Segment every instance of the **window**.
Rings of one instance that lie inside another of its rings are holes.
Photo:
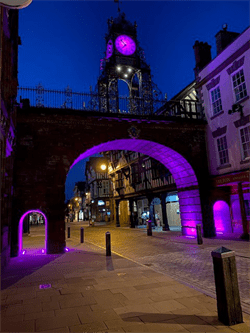
[[[229,163],[228,151],[227,144],[226,136],[225,136],[218,139],[217,140],[218,154],[219,152],[220,165],[223,165]]]
[[[221,111],[222,111],[222,106],[221,99],[220,88],[218,85],[218,87],[212,90],[211,93],[212,106],[213,110],[213,114],[215,115]]]
[[[250,126],[247,126],[247,127],[240,129],[241,143],[242,144],[243,160],[249,157],[250,157]]]
[[[237,73],[232,76],[234,92],[235,92],[236,102],[240,100],[246,96],[247,96],[246,84],[245,81],[243,69],[242,69],[237,72]]]

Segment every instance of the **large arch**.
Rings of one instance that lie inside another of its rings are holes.
[[[18,227],[18,244],[19,254],[23,253],[22,252],[23,246],[23,238],[22,240],[23,232],[23,223],[24,219],[28,214],[33,213],[37,213],[41,214],[44,218],[45,222],[45,252],[46,254],[47,240],[47,225],[48,223],[46,215],[40,210],[38,209],[34,209],[26,212],[21,216]]]
[[[76,159],[71,166],[72,167],[81,160],[95,154],[106,151],[113,150],[127,150],[139,152],[149,156],[157,160],[168,168],[174,177],[178,191],[182,228],[183,235],[193,235],[197,232],[195,228],[197,224],[202,224],[202,214],[200,201],[200,197],[197,178],[193,169],[189,163],[181,154],[170,148],[158,143],[146,140],[138,139],[120,139],[111,141],[97,145],[87,150]]]

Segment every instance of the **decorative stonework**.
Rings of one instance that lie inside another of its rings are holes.
[[[134,139],[137,139],[139,137],[140,131],[136,126],[132,126],[128,129],[129,137],[130,137]]]
[[[244,62],[244,58],[245,58],[244,56],[238,60],[234,61],[233,65],[227,69],[227,71],[228,75],[232,75],[231,74],[242,66],[243,66]]]
[[[212,79],[210,83],[206,85],[207,90],[209,90],[213,88],[217,85],[219,84],[220,80],[220,76],[219,76],[214,79]]]
[[[227,126],[225,126],[221,128],[219,127],[216,131],[212,132],[213,139],[214,138],[215,138],[219,136],[221,136],[225,134],[227,130]]]

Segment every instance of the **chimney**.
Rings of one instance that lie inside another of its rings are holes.
[[[224,24],[223,26],[223,30],[221,30],[215,35],[216,41],[217,55],[222,52],[225,48],[239,36],[239,33],[231,32],[227,31],[227,24]]]
[[[211,60],[211,46],[206,42],[207,43],[199,42],[197,39],[193,47],[195,56],[195,61],[196,65],[194,71],[195,71],[195,75],[197,78],[199,71],[201,71]]]

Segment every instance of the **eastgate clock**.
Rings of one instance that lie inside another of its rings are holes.
[[[118,51],[122,54],[128,56],[133,54],[136,50],[136,45],[133,39],[130,37],[126,35],[121,35],[117,37],[115,41],[115,46]]]

